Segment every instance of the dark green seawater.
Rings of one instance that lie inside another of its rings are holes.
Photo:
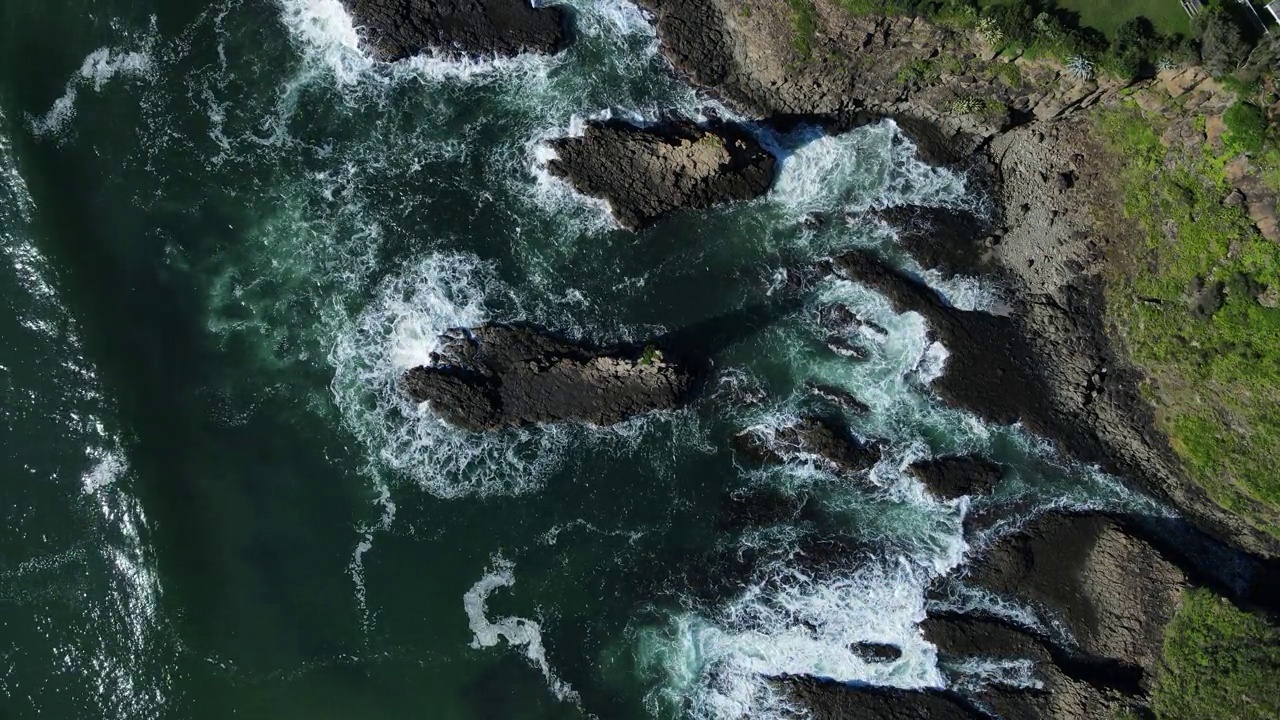
[[[764,677],[792,672],[910,687],[941,684],[932,647],[918,637],[925,582],[961,561],[960,523],[969,503],[932,501],[900,470],[908,461],[944,452],[980,452],[1012,464],[1012,477],[987,504],[998,508],[1141,503],[1108,477],[1059,460],[1043,442],[938,405],[927,388],[946,360],[916,315],[895,315],[884,300],[853,284],[829,279],[798,301],[781,292],[781,269],[854,246],[871,246],[904,263],[888,229],[864,217],[868,209],[896,204],[974,204],[960,176],[921,165],[891,123],[833,138],[761,134],[784,158],[775,190],[761,201],[675,217],[638,236],[614,231],[605,209],[544,175],[545,141],[604,113],[652,120],[665,110],[727,113],[667,73],[646,18],[623,0],[574,0],[581,40],[562,57],[465,64],[424,58],[390,67],[368,62],[338,0],[6,0],[0,6],[0,383],[0,473],[0,718],[785,718]],[[609,342],[675,330],[712,356],[718,374],[699,404],[607,429],[559,426],[484,436],[455,431],[396,392],[396,377],[427,357],[443,329],[518,319]],[[728,440],[743,430],[766,436],[817,405],[805,381],[846,387],[873,408],[850,426],[889,445],[867,485],[835,478],[809,457],[769,471],[737,465]],[[831,352],[814,317],[829,302],[848,303],[886,329],[852,337],[872,354],[860,363]],[[749,528],[725,521],[730,497],[770,487],[818,511]],[[836,539],[869,548],[868,557],[819,573],[798,554],[807,541]],[[898,642],[907,652],[896,664],[867,665],[848,648],[859,640]],[[995,303],[995,289],[952,280],[939,286],[959,305]],[[956,599],[1017,615],[1022,610],[977,597]],[[815,230],[800,222],[813,211],[833,219]],[[1023,673],[994,663],[974,673]]]

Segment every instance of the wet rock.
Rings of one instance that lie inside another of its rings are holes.
[[[883,326],[863,317],[843,303],[835,303],[819,308],[816,313],[817,322],[823,327],[834,333],[843,334],[851,334],[866,329],[880,335],[887,335],[887,331]]]
[[[864,414],[870,411],[869,407],[850,392],[834,386],[812,383],[807,383],[806,387],[812,393],[824,399],[845,411],[856,414]]]
[[[561,6],[533,7],[528,0],[342,0],[355,25],[362,29],[364,39],[378,60],[396,61],[426,52],[437,51],[447,55],[473,57],[509,57],[524,53],[553,53],[563,48],[569,40],[569,15]]]
[[[895,662],[902,658],[902,649],[895,645],[885,643],[861,642],[852,645],[850,650],[867,662],[874,663],[888,663]]]
[[[641,127],[618,121],[590,123],[582,136],[563,138],[551,143],[558,156],[548,164],[548,171],[572,184],[581,193],[607,200],[616,219],[623,227],[634,230],[646,227],[664,215],[684,208],[706,208],[720,203],[751,199],[766,194],[772,183],[776,160],[746,130],[730,124],[717,123],[704,127],[685,121],[673,121],[649,127]]]
[[[426,402],[449,423],[470,430],[491,430],[528,424],[576,421],[599,425],[611,425],[638,414],[677,407],[690,398],[696,380],[692,370],[663,358],[660,351],[635,347],[597,348],[588,344],[559,338],[541,329],[521,326],[488,325],[468,330],[455,330],[446,335],[443,349],[433,356],[430,364],[410,369],[402,379],[403,388],[415,401]]]
[[[753,430],[741,433],[734,438],[735,448],[758,464],[781,464],[793,459],[815,459],[833,471],[844,474],[853,474],[870,469],[881,457],[880,445],[860,442],[836,421],[824,418],[810,417],[771,433]]]
[[[936,269],[945,276],[977,276],[994,270],[983,242],[990,232],[989,222],[966,210],[942,207],[902,206],[879,211],[879,217],[897,230],[898,242],[924,269]]]
[[[833,352],[843,357],[850,358],[856,360],[864,360],[869,356],[866,350],[844,337],[837,335],[833,335],[828,337],[825,341],[826,346]]]
[[[818,678],[801,676],[787,676],[774,679],[775,686],[816,720],[978,720],[985,717],[967,704],[960,696],[948,691],[928,689],[922,690],[907,690],[846,684]]]
[[[751,528],[769,527],[787,523],[795,523],[812,518],[813,510],[807,498],[787,493],[775,488],[761,487],[733,493],[727,499],[723,510],[716,523],[719,529],[729,532],[738,532]]]
[[[908,467],[908,471],[923,483],[930,494],[946,499],[954,499],[962,496],[988,494],[1003,475],[1004,469],[1001,465],[977,456],[946,456],[914,462]]]

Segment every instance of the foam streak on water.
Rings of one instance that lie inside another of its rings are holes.
[[[96,93],[101,93],[106,85],[118,76],[123,78],[146,79],[152,75],[153,61],[150,51],[154,40],[154,17],[152,31],[135,44],[137,49],[101,47],[85,57],[79,69],[66,83],[63,95],[58,98],[44,115],[39,117],[28,117],[28,125],[36,136],[57,135],[62,132],[75,116],[77,97],[81,89],[90,88]]]
[[[552,693],[560,700],[577,704],[580,698],[570,685],[558,678],[548,662],[542,639],[541,628],[537,622],[520,617],[504,617],[491,620],[487,617],[486,600],[497,589],[511,587],[515,584],[514,565],[500,556],[494,556],[491,567],[482,578],[464,594],[463,603],[469,626],[474,636],[471,647],[477,649],[496,647],[503,639],[512,647],[523,647],[523,654],[544,676]]]

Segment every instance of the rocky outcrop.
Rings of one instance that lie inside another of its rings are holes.
[[[1074,658],[1055,652],[1039,639],[1023,631],[990,619],[965,616],[928,617],[921,626],[925,639],[938,647],[940,667],[954,686],[963,687],[974,702],[1007,720],[1050,718],[1057,720],[1090,720],[1114,716],[1118,708],[1139,704],[1141,692],[1133,673],[1117,672],[1109,664]],[[1034,664],[1031,673],[1017,683],[974,677],[970,668],[979,660],[1008,662],[1029,661]]]
[[[1102,515],[1047,515],[1005,538],[968,568],[966,581],[1029,605],[1045,618],[1066,628],[1082,655],[1135,665],[1148,672],[1154,671],[1160,652],[1164,630],[1178,608],[1188,578],[1180,567],[1118,520]]]
[[[696,375],[687,367],[668,361],[657,348],[619,347],[604,349],[560,338],[533,327],[489,325],[477,328],[450,331],[429,364],[410,369],[401,380],[405,391],[416,401],[425,402],[451,424],[476,432],[539,423],[575,421],[598,425],[611,425],[645,412],[675,408],[691,397]]]
[[[547,164],[549,172],[563,178],[583,194],[607,200],[616,220],[624,227],[634,230],[646,227],[664,215],[680,209],[706,208],[721,203],[756,198],[768,192],[773,180],[775,160],[748,132],[731,124],[717,123],[704,127],[688,122],[669,122],[649,127],[640,127],[618,121],[590,123],[581,136],[558,139],[551,144],[557,156]]]
[[[736,435],[734,439],[737,450],[757,464],[778,464],[793,460],[812,460],[834,472],[842,474],[854,474],[868,470],[880,460],[881,450],[879,445],[863,442],[851,435],[842,424],[832,419],[817,417],[810,417],[776,430],[752,429]]]
[[[988,243],[989,221],[967,210],[941,207],[902,206],[879,211],[877,215],[897,231],[897,242],[926,269],[936,269],[946,276],[978,276],[999,270],[991,261]]]
[[[902,650],[896,645],[884,643],[866,642],[854,643],[850,648],[853,652],[866,662],[879,663],[890,663],[899,660],[902,656]]]
[[[567,44],[570,32],[568,13],[559,6],[535,7],[527,0],[342,0],[367,45],[377,59],[385,61],[401,60],[426,52],[438,52],[454,56],[479,57],[509,57],[524,53],[555,53]]]
[[[945,456],[911,463],[906,469],[921,482],[929,493],[944,499],[953,499],[964,496],[988,494],[1003,476],[1004,470],[1003,466],[978,456]]]

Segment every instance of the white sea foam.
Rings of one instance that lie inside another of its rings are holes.
[[[812,212],[861,212],[869,209],[905,205],[933,205],[959,202],[965,195],[965,177],[946,169],[929,166],[915,158],[915,148],[891,120],[833,137],[813,130],[801,130],[780,141],[795,149],[784,157],[770,199],[786,208],[798,219]]]
[[[844,576],[819,580],[783,563],[710,616],[687,612],[673,616],[667,626],[642,633],[640,655],[643,665],[660,672],[667,681],[650,695],[651,710],[656,714],[663,708],[687,708],[689,716],[700,719],[752,718],[761,720],[794,717],[795,710],[777,691],[769,678],[793,674],[900,687],[941,687],[944,681],[936,666],[936,650],[922,638],[917,625],[924,618],[923,587],[927,575],[903,560],[865,566]],[[868,663],[851,648],[859,642],[892,643],[903,650],[903,658],[891,663]]]
[[[141,50],[125,50],[106,47],[97,49],[85,57],[78,71],[66,83],[63,95],[56,99],[49,111],[39,117],[28,117],[28,123],[33,133],[39,136],[60,134],[75,116],[77,96],[80,90],[87,87],[98,93],[117,76],[131,78],[149,78],[153,68],[153,60],[149,52],[152,36],[148,36]]]
[[[500,556],[495,556],[490,567],[483,577],[464,594],[463,603],[470,629],[474,637],[470,647],[477,649],[490,648],[498,645],[501,640],[514,647],[522,647],[525,656],[544,676],[552,693],[560,700],[577,704],[579,697],[569,684],[558,678],[548,662],[539,624],[534,621],[517,617],[504,617],[490,621],[487,616],[486,603],[489,596],[498,589],[515,585],[514,565]]]
[[[374,301],[340,333],[329,358],[336,369],[332,390],[349,426],[367,446],[378,464],[409,475],[424,489],[440,497],[518,493],[539,489],[547,470],[555,465],[571,430],[554,427],[505,431],[500,433],[473,433],[454,428],[424,405],[413,403],[398,387],[404,371],[429,362],[445,329],[476,326],[489,319],[486,303],[507,292],[493,274],[492,268],[471,255],[434,253],[383,283]]]

